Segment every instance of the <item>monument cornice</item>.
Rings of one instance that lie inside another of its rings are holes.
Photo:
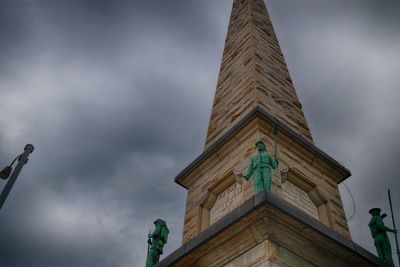
[[[241,129],[248,124],[255,118],[260,118],[270,123],[276,125],[280,132],[284,133],[290,137],[296,142],[308,150],[326,161],[333,167],[337,169],[343,174],[343,178],[336,182],[339,184],[352,175],[350,170],[345,167],[326,153],[300,135],[278,119],[260,107],[257,107],[252,110],[237,123],[233,127],[220,137],[201,154],[185,168],[175,177],[175,182],[187,189],[187,186],[183,185],[183,180],[198,166],[212,154],[218,150],[223,144],[231,138]]]

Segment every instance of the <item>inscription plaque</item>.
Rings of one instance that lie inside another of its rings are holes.
[[[219,220],[224,216],[237,207],[242,203],[242,186],[238,183],[234,183],[229,187],[221,193],[218,196],[214,204],[210,210],[210,216],[209,225],[213,224]]]
[[[294,184],[288,181],[286,181],[282,184],[283,198],[293,205],[299,208],[312,217],[318,220],[319,220],[319,215],[318,210],[314,203],[312,201],[307,193],[303,190]]]

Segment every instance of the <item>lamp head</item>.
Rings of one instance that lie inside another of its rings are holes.
[[[12,167],[10,166],[8,166],[4,168],[0,173],[0,178],[4,180],[8,179],[12,171]]]

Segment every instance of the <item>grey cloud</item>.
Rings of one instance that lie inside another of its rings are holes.
[[[396,173],[396,161],[399,157],[398,149],[400,125],[397,102],[400,98],[398,90],[399,79],[396,73],[399,67],[400,50],[397,45],[399,41],[399,17],[394,15],[400,8],[399,3],[395,1],[384,2],[374,1],[332,1],[321,4],[316,1],[297,2],[270,1],[272,15],[294,81],[315,140],[317,145],[351,169],[353,176],[346,181],[355,199],[355,215],[349,222],[353,240],[371,251],[376,252],[369,234],[367,224],[369,220],[368,210],[376,205],[388,212],[387,189],[391,188],[393,192],[398,191],[399,185]],[[353,205],[349,194],[342,184],[340,188],[348,218],[352,215]],[[394,193],[393,200],[398,221],[400,210],[400,196]],[[391,221],[387,218],[386,224],[391,226]],[[282,15],[273,14],[274,9]]]
[[[0,258],[9,266],[143,266],[146,248],[146,236],[156,217],[166,218],[171,230],[171,239],[167,246],[166,255],[180,246],[186,191],[173,183],[173,177],[202,151],[232,1],[150,1],[2,1],[0,7],[2,34],[0,41],[0,97],[2,101],[0,116],[0,163],[5,164],[29,142],[35,143],[37,148],[16,184],[0,215]],[[354,175],[347,182],[355,198],[356,214],[350,223],[354,241],[374,251],[365,224],[368,208],[375,205],[387,208],[385,193],[386,187],[399,188],[395,169],[399,128],[396,105],[398,77],[394,74],[400,54],[397,45],[396,29],[398,4],[393,1],[330,1],[268,1],[269,10],[317,145],[351,169]],[[350,216],[352,205],[348,193],[340,186],[346,210]],[[400,196],[394,195],[394,202],[400,207]]]
[[[11,42],[15,51],[29,50],[16,57],[10,57],[2,65],[6,71],[2,72],[0,82],[3,89],[0,94],[5,103],[0,119],[7,130],[1,133],[3,163],[13,154],[20,143],[33,142],[37,148],[14,188],[2,212],[5,219],[0,222],[0,228],[7,233],[0,243],[2,262],[9,266],[96,266],[141,266],[144,262],[147,233],[156,217],[162,217],[168,221],[173,232],[167,254],[180,244],[183,217],[184,191],[173,183],[173,176],[201,150],[206,128],[198,129],[198,120],[207,123],[208,109],[202,105],[204,98],[211,98],[211,93],[205,94],[200,91],[213,83],[206,79],[213,54],[206,54],[207,48],[216,41],[201,37],[200,32],[212,27],[211,21],[202,21],[193,30],[186,27],[197,23],[193,12],[185,27],[179,14],[164,13],[164,18],[159,19],[163,10],[159,7],[156,14],[148,13],[152,6],[143,7],[143,3],[136,3],[110,9],[106,6],[91,11],[89,3],[55,2],[32,2],[27,4],[33,10],[20,23],[35,22],[30,29],[32,36],[24,36],[28,43]],[[168,6],[186,16],[187,4],[177,3]],[[192,48],[189,42],[195,42],[198,47],[197,53],[186,55]],[[198,67],[197,74],[184,73],[188,68]],[[214,62],[215,77],[219,62]],[[142,10],[132,10],[140,5]],[[196,33],[200,39],[194,40]],[[220,35],[221,45],[224,37]]]

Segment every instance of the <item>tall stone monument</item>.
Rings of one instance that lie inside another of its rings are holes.
[[[350,176],[350,171],[314,145],[303,111],[295,90],[265,5],[264,0],[234,0],[205,146],[204,152],[199,156],[176,177],[175,181],[188,190],[184,223],[182,246],[155,266],[202,266],[207,267],[266,266],[320,266],[327,267],[366,266],[386,266],[379,259],[352,242],[337,185]],[[253,180],[242,179],[248,169],[250,160],[255,161],[257,152],[255,144],[260,141],[265,144],[271,163],[276,169],[268,169],[271,191],[263,190],[255,194]],[[278,164],[273,165],[274,154],[275,149]],[[273,128],[278,128],[278,135],[273,135]]]

